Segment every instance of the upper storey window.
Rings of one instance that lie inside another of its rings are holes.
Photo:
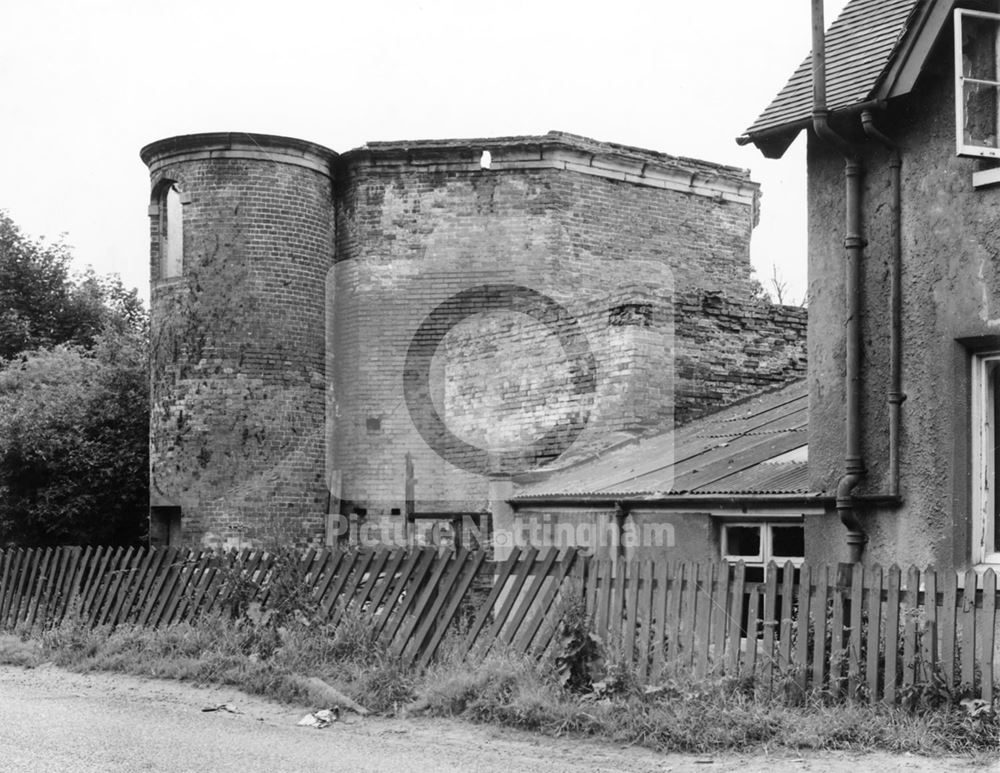
[[[958,155],[1000,158],[999,126],[1000,122],[1000,56],[1000,15],[957,8],[954,15],[956,94],[956,131],[957,151]]]
[[[183,216],[182,195],[175,182],[164,186],[159,200],[160,228],[160,277],[164,279],[183,275]]]

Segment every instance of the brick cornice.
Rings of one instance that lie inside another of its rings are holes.
[[[403,167],[417,168],[431,172],[484,172],[480,162],[483,151],[489,151],[491,159],[489,171],[544,169],[568,171],[639,185],[659,188],[736,202],[756,208],[760,187],[745,170],[626,146],[600,142],[562,133],[553,132],[543,136],[509,137],[460,140],[372,143],[344,153],[339,161],[349,168],[376,171],[396,172]]]
[[[331,166],[339,154],[323,146],[310,142],[282,136],[239,132],[220,132],[175,136],[151,143],[140,150],[140,156],[153,174],[169,164],[212,159],[242,159],[274,162],[304,167],[328,176],[332,175]]]

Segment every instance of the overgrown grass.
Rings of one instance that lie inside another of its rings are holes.
[[[909,752],[927,754],[994,752],[1000,750],[1000,725],[995,718],[971,718],[959,707],[916,713],[893,707],[832,702],[819,694],[792,706],[781,698],[764,695],[748,680],[674,678],[649,691],[632,685],[612,696],[574,695],[557,686],[544,666],[518,658],[497,656],[463,671],[446,665],[431,672],[422,691],[431,713],[517,727],[553,735],[573,734],[594,736],[663,750],[699,753],[729,749],[742,751],[767,748]]]
[[[640,687],[622,667],[606,667],[603,681],[584,690],[566,688],[553,659],[541,662],[503,652],[465,660],[453,641],[444,643],[437,663],[423,673],[405,665],[377,643],[369,623],[348,612],[335,629],[292,615],[280,620],[247,614],[237,621],[214,617],[158,629],[119,627],[115,631],[68,622],[41,634],[0,636],[0,662],[30,667],[47,662],[78,671],[110,671],[231,686],[281,701],[309,705],[310,694],[294,676],[318,677],[372,711],[392,715],[403,709],[525,729],[551,735],[584,735],[663,750],[699,753],[724,750],[797,749],[911,752],[925,754],[1000,752],[1000,724],[994,716],[973,718],[957,706],[918,712],[889,707],[839,703],[819,694],[790,702],[780,695],[765,694],[751,679],[674,677],[652,689]]]
[[[372,645],[369,629],[357,618],[347,618],[334,631],[324,626],[293,624],[286,627],[259,626],[246,619],[236,622],[217,616],[157,629],[130,626],[89,628],[81,623],[66,622],[39,635],[0,636],[0,662],[30,667],[47,662],[75,671],[106,671],[229,686],[284,702],[308,705],[310,696],[294,676],[316,676],[374,712],[392,712],[413,698],[416,675],[383,650]]]

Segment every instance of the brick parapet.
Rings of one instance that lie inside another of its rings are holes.
[[[560,170],[744,204],[751,207],[752,221],[757,222],[760,189],[746,170],[612,143],[604,143],[561,132],[551,132],[546,135],[458,140],[371,143],[343,154],[339,162],[352,176],[365,167],[371,169],[406,170],[421,169],[427,172],[477,172],[482,168],[483,152],[489,152],[489,169],[495,171]]]

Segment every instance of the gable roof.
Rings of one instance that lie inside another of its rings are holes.
[[[784,496],[808,496],[807,443],[808,397],[806,381],[799,381],[781,389],[755,397],[671,431],[630,442],[519,488],[510,501],[524,505],[539,500],[580,499],[606,500],[621,497],[653,499],[698,496],[741,496],[749,498]]]
[[[826,39],[827,107],[831,112],[856,110],[873,102],[908,93],[915,80],[914,61],[918,69],[948,17],[953,0],[851,0],[828,30]],[[812,116],[812,68],[810,54],[796,70],[785,86],[757,119],[737,140],[740,145],[754,142],[768,157],[780,157],[801,129],[810,125]]]

